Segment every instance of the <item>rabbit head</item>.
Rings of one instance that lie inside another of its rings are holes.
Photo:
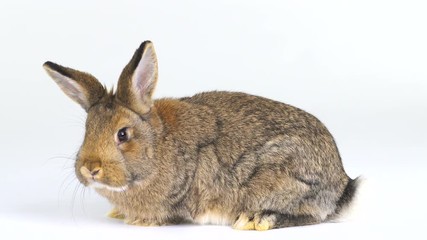
[[[75,167],[76,174],[80,182],[85,185],[97,188],[105,188],[115,191],[124,191],[132,184],[146,178],[151,174],[156,174],[156,167],[153,163],[153,142],[158,131],[158,120],[152,116],[151,111],[153,104],[152,97],[158,76],[156,55],[152,42],[146,41],[138,48],[130,61],[123,70],[120,76],[116,92],[107,91],[96,78],[89,74],[75,70],[47,61],[43,66],[47,72],[59,86],[66,95],[76,102],[80,104],[87,113],[85,138],[77,156]]]

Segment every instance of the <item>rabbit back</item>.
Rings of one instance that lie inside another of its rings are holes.
[[[241,93],[219,92],[206,92],[187,98],[180,99],[184,102],[207,107],[215,119],[216,129],[215,138],[208,144],[200,146],[198,160],[198,170],[195,176],[196,187],[192,189],[193,199],[197,199],[192,205],[193,216],[219,215],[222,222],[232,221],[233,215],[244,212],[272,211],[292,216],[314,216],[310,221],[320,222],[335,214],[338,204],[348,184],[351,180],[344,171],[340,157],[333,137],[322,123],[312,115],[302,110],[286,104],[264,98]],[[231,213],[228,218],[220,214],[225,209]]]

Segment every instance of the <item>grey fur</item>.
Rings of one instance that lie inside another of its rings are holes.
[[[122,73],[118,91],[120,95],[82,87],[93,96],[102,96],[88,110],[86,136],[76,162],[76,173],[82,184],[89,185],[93,181],[86,176],[95,169],[102,169],[103,173],[96,181],[112,188],[97,188],[97,192],[109,199],[115,208],[111,216],[124,218],[127,223],[142,225],[158,225],[173,224],[188,220],[198,223],[212,223],[231,224],[237,229],[249,229],[264,230],[275,228],[320,223],[336,217],[340,210],[350,204],[357,187],[356,182],[348,177],[343,168],[340,156],[333,137],[321,122],[309,113],[289,105],[261,97],[235,92],[207,92],[184,98],[155,100],[151,105],[151,95],[157,80],[157,60],[153,49],[154,80],[144,86],[150,86],[149,95],[141,95],[138,99],[147,99],[142,103],[134,104],[137,95],[131,84],[133,73],[146,49],[153,46],[145,41]],[[132,138],[125,144],[114,142],[114,134],[124,126],[129,127]],[[61,65],[49,65],[57,68],[48,70],[61,73]],[[116,191],[111,189],[124,186],[123,191]],[[67,67],[67,72],[73,71]]]

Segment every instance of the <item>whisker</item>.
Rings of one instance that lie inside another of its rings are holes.
[[[59,188],[58,195],[58,202],[59,204],[60,197],[61,195],[65,195],[66,191],[73,182],[73,181],[77,180],[74,178],[74,174],[71,172],[69,172],[65,178],[63,180]],[[69,182],[68,183],[64,189],[64,187],[67,182]]]
[[[69,163],[71,162],[64,162],[64,164],[63,164],[61,169],[63,170],[70,169],[74,169],[74,162],[76,161],[73,161],[69,166],[65,166]]]
[[[77,184],[73,192],[72,201],[72,210],[71,208],[73,217],[75,223],[78,223],[76,222],[75,213],[74,215],[75,211],[74,212],[75,208],[75,203],[76,197],[78,190],[79,189],[81,185],[79,184]]]
[[[76,159],[77,154],[79,150],[78,148],[76,152],[75,150],[74,153],[70,156],[64,155],[60,155],[54,156],[47,158],[45,162],[44,161],[44,165],[45,165],[49,162],[53,160],[64,160],[75,161]]]
[[[78,185],[78,183],[77,178],[75,178],[73,173],[70,173],[67,178],[69,182],[66,186],[63,191],[63,194],[65,194],[67,190],[68,190],[71,185],[72,184],[76,182],[76,180]],[[64,182],[65,184],[65,181]]]
[[[51,160],[56,160],[58,159],[65,160],[63,159],[68,160],[75,160],[75,159],[74,157],[66,156],[55,156],[48,158],[49,162]]]
[[[81,204],[84,215],[87,216],[85,206],[85,200],[84,202],[85,195],[86,187],[83,186],[82,188],[80,198],[81,196]]]

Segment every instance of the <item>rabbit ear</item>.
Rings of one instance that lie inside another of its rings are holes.
[[[158,74],[157,57],[153,45],[150,41],[144,41],[136,51],[130,61],[123,70],[119,79],[116,95],[117,99],[136,112],[140,114],[144,114],[150,111],[153,103],[152,96],[157,82]]]
[[[57,83],[64,93],[68,96],[73,100],[78,103],[87,111],[93,105],[100,100],[105,93],[105,89],[99,82],[96,78],[91,75],[87,73],[82,72],[53,63],[48,61],[42,65],[52,79]]]

